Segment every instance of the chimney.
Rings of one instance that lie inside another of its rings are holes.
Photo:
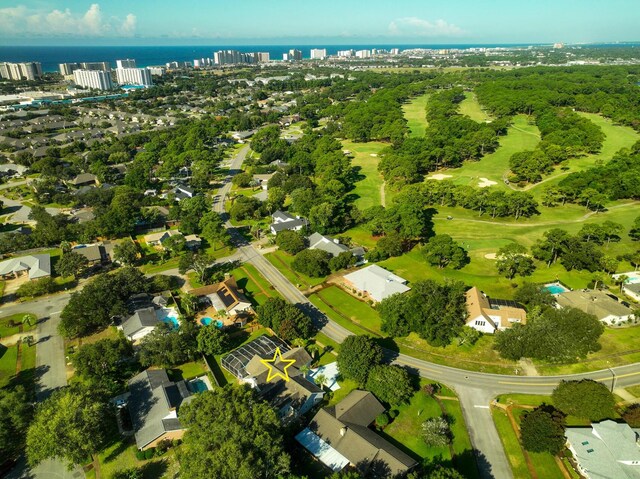
[[[348,426],[345,426],[340,429],[340,434],[343,438],[344,437],[346,433],[348,428],[346,427]]]

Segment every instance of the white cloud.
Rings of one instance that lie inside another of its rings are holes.
[[[462,29],[441,19],[431,21],[414,17],[403,17],[391,21],[388,27],[389,33],[393,35],[438,37],[436,36],[457,36],[465,33]]]
[[[130,13],[123,19],[115,17],[105,21],[99,4],[95,3],[90,6],[86,12],[73,12],[69,9],[60,10],[56,9],[50,11],[28,8],[22,4],[15,7],[0,8],[0,36],[41,36],[45,35],[58,36],[131,36],[135,34],[136,26],[136,16]]]

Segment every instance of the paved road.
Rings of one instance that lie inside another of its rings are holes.
[[[57,327],[60,321],[60,313],[70,297],[70,293],[64,293],[30,302],[0,305],[0,316],[31,312],[39,318],[35,336],[36,342],[36,372],[37,376],[36,393],[38,401],[44,400],[55,390],[67,384],[64,345],[63,339],[57,332]],[[63,461],[49,460],[42,463],[37,467],[29,471],[24,463],[20,463],[13,469],[8,477],[12,479],[31,477],[37,479],[76,479],[85,477],[81,468],[76,467],[69,471]]]
[[[10,199],[0,195],[0,200],[3,204],[3,214],[9,214],[10,216],[8,222],[11,223],[28,223],[33,221],[29,219],[29,215],[31,212],[31,208],[22,204],[20,201]],[[48,207],[44,209],[50,214],[53,215],[60,213],[60,209]]]

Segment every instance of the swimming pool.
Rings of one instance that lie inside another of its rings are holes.
[[[223,322],[219,320],[214,320],[210,317],[204,317],[200,319],[200,323],[204,326],[208,326],[212,324],[217,328],[220,329],[223,327]]]
[[[552,283],[548,284],[545,284],[544,287],[546,289],[552,294],[559,294],[564,293],[569,291],[568,289],[559,283]]]
[[[191,380],[188,384],[188,388],[191,392],[195,393],[199,393],[204,392],[209,390],[208,386],[204,380],[200,378],[198,378]]]
[[[174,329],[180,328],[179,327],[179,321],[177,317],[173,316],[165,316],[162,320],[163,322],[171,324]]]

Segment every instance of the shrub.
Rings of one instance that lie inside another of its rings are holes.
[[[35,297],[53,293],[56,289],[56,284],[54,279],[50,277],[45,277],[34,281],[30,281],[23,284],[17,289],[15,294],[18,298],[29,297]]]
[[[145,451],[139,450],[137,450],[135,454],[136,458],[137,459],[141,461],[145,459]]]
[[[393,409],[389,411],[389,415],[391,419],[395,419],[398,416],[399,412],[397,409]]]
[[[383,412],[376,417],[375,421],[377,426],[381,428],[383,428],[389,424],[390,420],[389,415],[388,417],[387,413]]]
[[[153,448],[150,448],[145,451],[144,452],[144,458],[148,460],[153,458],[155,456],[156,452],[156,448],[152,447]]]

